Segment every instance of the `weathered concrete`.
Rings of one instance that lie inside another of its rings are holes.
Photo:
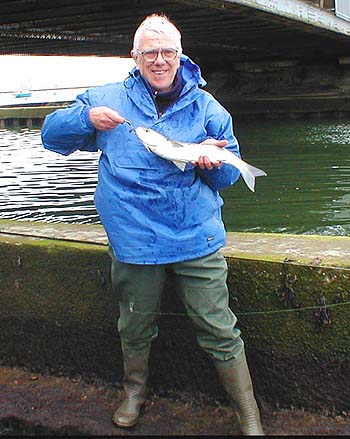
[[[0,107],[0,129],[13,128],[13,129],[26,128],[40,128],[47,114],[48,114],[59,108],[65,104],[61,103],[56,105],[43,105],[39,106],[9,107]]]
[[[207,67],[206,78],[208,82],[208,90],[214,94],[222,104],[226,106],[236,118],[298,118],[313,117],[318,118],[333,117],[339,119],[350,116],[350,63],[341,64],[339,60],[334,62],[303,61],[290,59],[282,61],[235,63],[227,63],[218,70],[215,66]]]
[[[225,256],[251,259],[260,258],[267,261],[283,262],[287,259],[299,263],[342,266],[350,267],[350,237],[344,236],[328,236],[258,233],[237,233],[229,232],[227,236],[227,242],[223,251]],[[0,234],[7,234],[12,235],[72,241],[96,244],[108,244],[107,238],[102,225],[77,225],[61,223],[48,223],[24,221],[0,220]]]
[[[350,273],[349,238],[281,235],[229,234],[228,246],[224,249],[229,267],[229,282],[231,307],[237,315],[246,345],[258,399],[282,407],[294,406],[339,413],[348,410],[350,338],[348,327],[350,298],[349,289]],[[109,259],[101,226],[75,226],[2,221],[0,225],[0,358],[3,365],[18,366],[55,375],[80,376],[89,381],[109,383],[122,380],[122,363],[119,340],[115,330],[115,322],[118,315],[117,300],[111,289],[109,277]],[[162,303],[162,314],[159,318],[160,334],[152,349],[150,385],[156,394],[221,400],[225,397],[210,361],[196,346],[193,328],[174,292],[172,279],[169,275]]]
[[[330,31],[346,35],[350,35],[350,27],[349,23],[331,13],[326,11],[322,8],[316,7],[306,0],[286,0],[282,1],[274,0],[235,0],[236,3],[262,11],[267,13],[302,22]]]

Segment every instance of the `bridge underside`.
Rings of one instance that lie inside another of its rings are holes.
[[[275,0],[152,0],[145,1],[139,0],[5,0],[0,3],[0,54],[85,55],[114,56],[128,56],[132,45],[133,32],[145,16],[157,12],[164,12],[175,22],[182,33],[184,52],[200,65],[210,91],[233,113],[242,117],[283,117],[287,114],[298,117],[308,114],[333,114],[347,117],[350,113],[350,23],[337,17],[331,12],[314,7],[315,1],[290,0],[283,2]]]
[[[183,35],[184,52],[202,63],[217,65],[229,62],[247,62],[259,60],[307,59],[308,60],[333,59],[348,55],[350,48],[350,40],[349,35],[338,33],[284,16],[277,15],[232,1],[182,0],[173,1],[159,0],[142,1],[138,0],[101,0],[97,1],[85,0],[55,0],[54,2],[45,0],[14,0],[0,2],[0,54],[38,54],[128,56],[132,42],[132,34],[139,23],[146,15],[156,12],[164,12],[177,24]],[[335,17],[330,12],[323,13]]]

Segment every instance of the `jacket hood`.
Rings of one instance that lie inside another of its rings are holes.
[[[189,57],[185,55],[181,55],[180,62],[180,69],[182,66],[182,74],[183,78],[186,82],[192,79],[192,80],[196,81],[198,86],[202,87],[206,86],[207,82],[205,80],[202,76],[201,71],[199,66],[192,61]]]

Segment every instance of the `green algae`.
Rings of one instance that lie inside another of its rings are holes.
[[[347,327],[350,296],[350,271],[337,268],[227,257],[229,270],[228,281],[231,307],[239,318],[239,324],[250,348],[254,349],[264,345],[266,349],[276,350],[284,355],[297,354],[311,355],[322,353],[329,355],[349,355],[350,337]],[[2,270],[5,275],[0,285],[0,304],[3,314],[29,318],[41,315],[43,319],[59,321],[63,324],[89,328],[100,327],[116,315],[114,298],[111,289],[109,273],[109,258],[106,245],[24,237],[7,237],[3,235],[0,240]],[[317,320],[317,311],[330,308],[330,322]],[[323,297],[326,306],[318,306]],[[289,282],[289,294],[286,285],[287,277]]]
[[[109,274],[109,257],[105,246],[64,241],[34,239],[22,237],[9,239],[2,237],[0,241],[1,255],[0,259],[2,270],[6,274],[1,281],[0,290],[0,306],[2,315],[13,316],[24,318],[40,317],[45,320],[59,322],[63,325],[87,326],[91,328],[103,326],[111,317],[111,292]]]
[[[242,260],[229,258],[228,262],[229,270],[228,282],[231,294],[231,305],[239,320],[239,326],[243,333],[250,349],[259,349],[263,346],[266,351],[277,352],[281,355],[303,355],[312,359],[315,355],[325,355],[331,358],[348,357],[350,352],[350,336],[348,328],[348,322],[350,311],[350,295],[349,290],[350,272],[331,268],[307,266],[292,264]],[[317,316],[320,309],[329,312],[329,319],[320,320]],[[289,280],[291,286],[286,288],[286,276]],[[325,305],[320,306],[320,298],[325,299]]]

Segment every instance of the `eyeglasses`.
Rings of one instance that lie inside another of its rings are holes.
[[[162,48],[160,49],[152,49],[141,51],[137,50],[138,53],[143,56],[144,61],[149,62],[154,62],[158,57],[158,55],[160,52],[164,61],[169,62],[175,60],[176,57],[178,53],[178,50],[173,48]]]

